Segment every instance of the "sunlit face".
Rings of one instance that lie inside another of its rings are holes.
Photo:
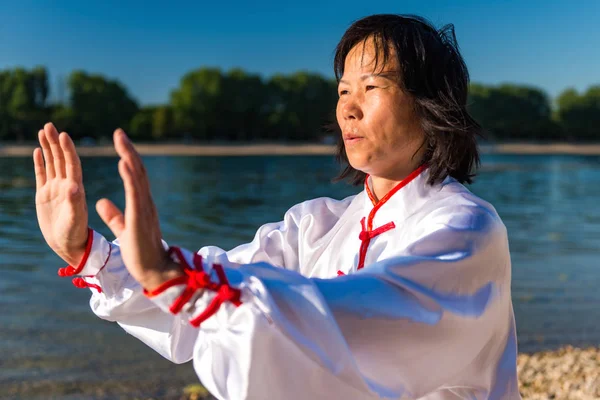
[[[338,87],[339,98],[336,111],[337,120],[342,132],[345,148],[350,165],[354,168],[375,177],[400,180],[418,166],[419,154],[413,158],[414,154],[420,149],[425,138],[412,105],[411,99],[401,88],[399,76],[399,64],[393,52],[386,65],[375,67],[375,47],[372,40],[367,40],[365,44],[361,42],[350,51],[345,60],[344,71]]]

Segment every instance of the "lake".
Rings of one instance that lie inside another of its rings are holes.
[[[111,323],[97,319],[88,308],[89,292],[72,287],[69,279],[60,279],[55,272],[65,264],[47,247],[39,231],[35,214],[33,165],[30,158],[0,158],[0,394],[0,398],[48,398],[67,399],[128,397],[133,398],[178,398],[184,385],[197,381],[191,364],[173,365]],[[570,344],[579,346],[600,345],[600,156],[520,156],[487,154],[483,156],[482,168],[471,190],[494,205],[508,228],[513,268],[512,288],[520,351],[530,352]],[[341,199],[361,189],[341,183],[330,183],[338,168],[329,156],[247,157],[158,157],[145,157],[164,237],[169,242],[192,250],[211,243],[227,249],[250,240],[260,224],[280,220],[287,208],[306,199],[323,196]],[[116,158],[83,158],[84,178],[91,215],[90,226],[111,237],[94,210],[94,202],[107,196],[121,207],[124,203],[122,184],[118,175]]]

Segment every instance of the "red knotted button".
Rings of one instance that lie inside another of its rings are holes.
[[[102,290],[100,286],[95,284],[89,283],[82,278],[81,277],[77,277],[72,280],[72,283],[75,287],[80,288],[92,288],[98,291],[98,293],[102,293]]]
[[[60,268],[59,268],[58,272],[58,276],[62,277],[71,276],[75,275],[76,270],[75,268],[71,266],[66,266],[68,267]]]
[[[86,288],[87,286],[87,284],[83,278],[74,278],[72,281],[73,285],[78,288]]]
[[[359,261],[357,269],[363,268],[367,252],[371,239],[391,229],[395,228],[394,222],[390,222],[376,229],[369,231],[367,229],[365,221],[365,218],[362,218],[361,223],[362,230],[359,234],[359,238],[361,241],[361,246],[359,252]]]

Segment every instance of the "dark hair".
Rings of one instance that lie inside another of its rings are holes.
[[[411,98],[425,136],[425,144],[427,148],[421,161],[429,166],[429,184],[443,181],[448,175],[463,183],[471,183],[480,162],[477,144],[477,136],[482,136],[482,128],[467,111],[469,76],[467,68],[458,48],[453,25],[447,25],[437,30],[425,19],[417,16],[384,14],[370,16],[354,22],[344,34],[335,51],[334,66],[336,80],[340,80],[343,74],[345,60],[349,52],[358,44],[372,39],[376,50],[374,70],[379,65],[384,66],[392,55],[397,57],[400,67],[400,77],[402,88]],[[336,158],[344,168],[336,180],[349,179],[353,185],[363,184],[366,174],[353,168],[349,163],[341,133],[338,137]],[[332,126],[340,134],[339,123]]]

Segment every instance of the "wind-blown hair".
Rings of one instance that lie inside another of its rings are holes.
[[[400,81],[402,89],[411,97],[414,108],[425,135],[425,144],[427,148],[421,161],[429,166],[429,184],[441,182],[449,175],[462,183],[471,183],[480,162],[476,137],[482,135],[482,128],[467,111],[469,73],[458,47],[453,25],[447,25],[438,30],[420,16],[383,14],[370,16],[354,22],[344,34],[336,48],[334,62],[335,77],[338,81],[343,77],[346,56],[356,45],[372,39],[375,46],[376,54],[374,69],[383,68],[391,57],[397,57],[400,68]],[[344,169],[335,180],[348,180],[355,185],[363,184],[366,174],[353,168],[349,163],[339,125],[335,123],[332,127],[339,133],[336,157]]]

